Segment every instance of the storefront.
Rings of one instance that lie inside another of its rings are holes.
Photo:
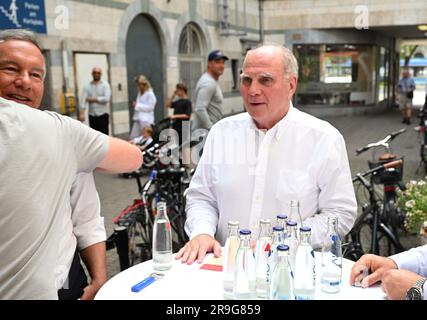
[[[309,37],[311,41],[303,42],[305,34],[293,33],[294,38],[298,34],[297,41],[287,41],[286,45],[293,50],[299,65],[299,77],[296,98],[296,104],[300,106],[375,106],[379,104],[388,104],[392,93],[390,77],[390,50],[388,46],[375,43],[375,35],[371,34],[359,35],[352,31],[336,31],[333,37],[325,35],[325,31],[313,30]],[[350,42],[339,43],[347,37]],[[334,43],[326,41],[335,39]],[[327,40],[321,44],[322,40]]]

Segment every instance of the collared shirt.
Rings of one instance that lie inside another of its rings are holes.
[[[104,219],[100,214],[100,202],[98,193],[96,189],[93,173],[79,173],[74,180],[70,194],[70,205],[66,205],[66,213],[63,217],[62,228],[63,226],[62,237],[58,243],[60,256],[58,260],[58,265],[55,273],[57,288],[68,288],[67,279],[76,248],[80,251],[92,245],[106,240],[106,232],[104,224]]]
[[[81,99],[80,106],[83,109],[89,108],[89,115],[94,116],[100,116],[104,114],[109,114],[109,104],[111,97],[111,90],[109,84],[105,81],[101,80],[97,83],[93,82],[93,81],[86,85],[84,88]],[[87,97],[97,98],[97,102],[88,103],[86,100]]]
[[[427,277],[427,245],[423,245],[395,255],[389,257],[395,262],[399,269],[407,270],[418,274],[424,277]],[[426,282],[423,287],[424,295],[424,300],[427,300],[427,287]]]
[[[409,78],[402,78],[399,80],[398,87],[399,93],[406,93],[415,90],[416,87],[415,84],[414,80],[412,78],[408,77]]]
[[[227,224],[230,219],[240,221],[240,228],[248,228],[257,233],[260,219],[269,218],[274,224],[277,214],[289,214],[290,200],[299,200],[301,214],[304,224],[312,228],[311,242],[314,248],[319,248],[327,229],[327,216],[337,216],[339,221],[338,231],[342,236],[348,233],[354,223],[357,213],[357,208],[344,140],[341,134],[328,123],[295,109],[291,104],[288,114],[271,129],[267,131],[257,129],[251,117],[246,113],[226,118],[214,125],[208,135],[202,156],[192,179],[187,197],[187,220],[185,226],[187,234],[192,238],[200,234],[208,234],[213,236],[224,245],[227,234]]]

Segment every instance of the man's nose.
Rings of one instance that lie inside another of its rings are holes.
[[[249,86],[248,89],[248,93],[250,96],[254,96],[260,94],[261,90],[260,89],[260,84],[255,80],[253,80]]]
[[[15,85],[25,90],[31,89],[32,83],[30,75],[26,72],[22,72],[16,77],[15,81]]]

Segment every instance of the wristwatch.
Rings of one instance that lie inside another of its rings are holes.
[[[424,293],[423,286],[424,284],[427,280],[427,278],[419,278],[415,283],[407,292],[406,295],[406,299],[409,300],[422,300],[424,299],[423,294]]]

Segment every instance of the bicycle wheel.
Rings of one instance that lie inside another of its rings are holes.
[[[129,251],[129,261],[131,266],[147,260],[151,259],[151,243],[148,238],[145,231],[143,226],[137,217],[137,215],[140,213],[135,211],[134,218],[128,227]]]
[[[360,243],[362,250],[366,253],[372,253],[377,254],[381,256],[389,256],[399,252],[390,236],[379,226],[377,230],[377,240],[379,253],[376,253],[371,250],[371,244],[373,231],[372,228],[372,220],[368,220],[360,225],[358,232],[359,243]]]

